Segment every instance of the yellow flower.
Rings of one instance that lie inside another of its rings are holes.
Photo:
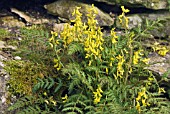
[[[143,98],[142,101],[143,106],[147,106],[146,99]]]
[[[161,93],[165,93],[165,92],[164,88],[159,88],[158,94],[159,93],[160,94]]]
[[[92,60],[90,60],[88,65],[91,66]]]
[[[141,54],[142,50],[137,50],[139,51],[134,52],[133,60],[133,64],[138,64],[140,58],[142,58],[139,56],[143,54]]]
[[[159,55],[164,56],[165,56],[168,51],[170,51],[165,47],[158,44],[160,43],[156,42],[155,42],[152,48],[154,52],[157,51]]]
[[[140,106],[141,108],[140,103],[141,101],[143,106],[147,106],[151,105],[147,102],[146,101],[148,98],[146,93],[146,89],[147,88],[143,87],[141,92],[138,92],[138,97],[136,99],[136,109],[140,112],[141,111]]]
[[[166,54],[166,53],[170,50],[166,49],[166,47],[162,47],[158,52],[159,55],[165,56]]]
[[[53,99],[53,97],[52,95],[49,99],[50,103],[51,102],[55,107],[57,102]]]
[[[121,6],[123,12],[127,13],[131,11],[129,10],[124,8],[124,6]]]
[[[54,63],[55,63],[54,67],[58,69],[56,70],[60,70],[62,66],[59,59],[54,59]]]
[[[117,41],[118,36],[116,36],[116,32],[114,31],[115,29],[114,27],[111,31],[112,42],[114,45]]]
[[[137,102],[136,107],[136,109],[140,112],[141,111],[140,104],[137,100],[136,104]]]
[[[128,25],[129,22],[128,17],[125,17],[125,24],[126,28],[130,27]]]
[[[74,16],[75,15],[79,15],[77,16],[82,15],[79,11],[80,8],[81,10],[81,7],[75,7],[77,8],[73,11],[72,15]]]
[[[128,25],[129,21],[127,17],[125,16],[125,12],[126,13],[130,12],[130,10],[124,8],[124,6],[121,6],[122,12],[122,13],[123,14],[119,15],[118,19],[119,17],[119,21],[122,26],[123,27],[127,29],[128,29]]]
[[[45,103],[48,104],[49,104],[49,101],[48,100],[44,100]]]
[[[47,93],[45,92],[42,94],[45,96],[47,96]]]
[[[108,68],[106,68],[106,74],[108,74]]]
[[[123,78],[122,77],[124,72],[123,65],[124,61],[125,61],[123,56],[122,56],[119,54],[116,58],[118,59],[117,68],[117,77]]]
[[[141,61],[144,62],[146,64],[148,64],[150,59],[149,58],[145,58]]]
[[[63,102],[65,103],[66,102],[68,98],[67,94],[64,95],[66,96],[62,97]]]
[[[118,16],[120,24],[121,22],[122,24],[122,19],[124,15],[122,14]]]
[[[100,86],[98,86],[98,89],[97,87],[96,92],[93,92],[95,100],[94,98],[94,104],[98,104],[96,103],[100,102],[101,97],[102,97],[101,93],[103,93],[103,92]]]

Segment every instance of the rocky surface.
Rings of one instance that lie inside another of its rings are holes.
[[[116,4],[123,5],[131,7],[133,6],[136,7],[146,7],[146,8],[158,10],[159,9],[168,9],[169,7],[169,5],[168,0],[94,0],[100,2],[105,2],[109,4],[115,5]]]
[[[76,6],[81,7],[80,11],[83,15],[82,16],[82,20],[83,22],[87,22],[86,14],[88,13],[88,9],[92,6],[91,5],[79,2],[77,2],[73,0],[67,1],[69,0],[60,0],[55,2],[44,6],[48,11],[50,14],[54,15],[70,20],[74,19],[73,15],[72,17],[72,12],[73,12]],[[107,14],[102,11],[96,7],[95,8],[98,13],[96,17],[96,19],[97,19],[100,26],[110,26],[114,24],[114,20]]]
[[[6,56],[9,54],[7,54],[2,51],[0,51],[0,114],[4,114],[8,105],[7,105],[6,101],[7,102],[6,98],[7,100],[7,92],[6,88],[7,90],[6,85],[6,83],[9,78],[9,76],[5,71],[3,68],[4,67],[4,63],[3,62],[8,60],[9,58]],[[7,47],[5,45],[6,43],[2,41],[1,41],[0,42],[0,50],[1,50]]]
[[[149,62],[150,66],[147,68],[149,69],[157,74],[161,76],[165,73],[169,71],[170,71],[170,54],[166,54],[165,56],[161,56],[154,52],[153,54],[153,52],[149,54],[149,58],[150,58]],[[170,74],[166,77],[170,78]]]

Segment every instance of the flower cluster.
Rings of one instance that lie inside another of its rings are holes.
[[[143,54],[143,52],[142,54],[143,50],[139,50],[135,52],[134,51],[133,62],[134,66],[135,65],[139,63],[139,61],[141,61],[146,64],[148,64],[149,60],[149,58],[142,58]]]
[[[116,57],[118,61],[117,70],[117,75],[115,76],[116,80],[118,77],[122,78],[124,71],[123,65],[125,61],[124,57],[120,55],[119,55]]]
[[[87,14],[88,20],[88,22],[87,23],[89,28],[85,31],[85,36],[88,36],[85,38],[84,45],[84,49],[86,52],[86,57],[84,58],[90,58],[94,57],[95,59],[100,58],[101,58],[101,52],[103,49],[102,45],[104,41],[103,37],[103,33],[101,32],[101,28],[99,27],[97,27],[97,20],[95,20],[95,19],[97,12],[93,5],[92,4],[92,9],[89,9],[89,13]]]
[[[93,92],[95,100],[94,98],[94,104],[98,104],[96,103],[100,102],[101,97],[102,97],[101,93],[103,93],[103,92],[100,86],[98,86],[98,89],[97,87],[96,92]]]
[[[136,108],[140,113],[141,111],[141,106],[149,106],[150,105],[147,101],[148,97],[146,93],[146,89],[147,88],[143,87],[141,92],[138,92],[138,95],[136,99]]]
[[[138,64],[139,60],[141,57],[141,55],[143,55],[141,52],[144,50],[139,50],[135,52],[134,53],[133,60],[133,64]]]
[[[152,47],[154,51],[155,53],[155,51],[158,52],[159,55],[164,56],[165,56],[168,51],[170,51],[165,47],[158,44],[160,43],[155,42],[153,47]]]
[[[54,59],[54,64],[55,62],[54,68],[57,68],[55,69],[60,70],[62,67],[60,60],[61,59]]]
[[[114,32],[115,28],[112,28],[111,32],[112,42],[114,44],[117,42],[118,36],[117,37],[115,30]]]
[[[67,94],[66,93],[64,97],[62,97],[63,103],[67,102],[68,98]]]
[[[127,17],[125,16],[125,12],[126,13],[130,12],[130,10],[124,8],[124,6],[121,6],[122,12],[122,13],[123,14],[119,15],[119,19],[120,23],[122,26],[123,27],[127,29],[128,29],[128,22],[129,22]]]

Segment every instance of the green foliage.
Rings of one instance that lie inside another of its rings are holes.
[[[8,110],[9,112],[15,110],[15,113],[20,114],[40,114],[38,113],[45,114],[50,114],[48,113],[52,114],[56,114],[54,112],[50,111],[49,110],[46,105],[45,103],[45,106],[43,106],[44,102],[44,98],[40,97],[30,96],[25,96],[17,100],[17,102],[13,105],[8,108]],[[46,109],[43,109],[44,108]]]
[[[18,51],[14,54],[22,57],[22,58],[33,61],[34,62],[39,63],[43,62],[43,64],[46,64],[45,61],[48,62],[50,62],[50,58],[53,56],[51,51],[49,50],[51,50],[46,42],[49,37],[49,33],[46,31],[40,29],[40,30],[24,28],[20,30],[22,38],[24,38],[19,42],[18,43],[18,47],[19,51]]]
[[[33,89],[34,94],[35,93],[39,90],[42,89],[46,91],[50,90],[53,86],[54,90],[54,94],[55,93],[62,87],[62,80],[59,78],[57,78],[57,82],[55,79],[54,81],[54,78],[49,77],[46,79],[40,79],[39,77],[38,82],[39,83],[36,83]]]

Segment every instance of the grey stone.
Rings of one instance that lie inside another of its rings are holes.
[[[14,59],[17,60],[21,60],[21,57],[17,56],[15,56]]]
[[[4,41],[0,41],[0,49],[5,48],[5,42]]]
[[[121,5],[122,5],[130,7],[134,6],[137,7],[143,7],[156,10],[161,9],[168,9],[169,7],[168,0],[95,0],[95,1],[108,3],[109,4],[116,5],[114,4]]]
[[[76,6],[81,7],[80,11],[83,15],[82,16],[82,20],[83,22],[87,22],[87,19],[86,14],[88,13],[88,9],[92,6],[84,3],[78,2],[74,0],[60,0],[55,2],[44,6],[48,11],[50,14],[58,16],[70,20],[74,19],[74,16],[73,18],[72,13],[76,7]],[[96,19],[98,22],[100,26],[109,26],[113,25],[114,21],[114,19],[113,19],[107,14],[102,11],[96,7],[94,8],[96,9],[98,13],[96,17]]]

